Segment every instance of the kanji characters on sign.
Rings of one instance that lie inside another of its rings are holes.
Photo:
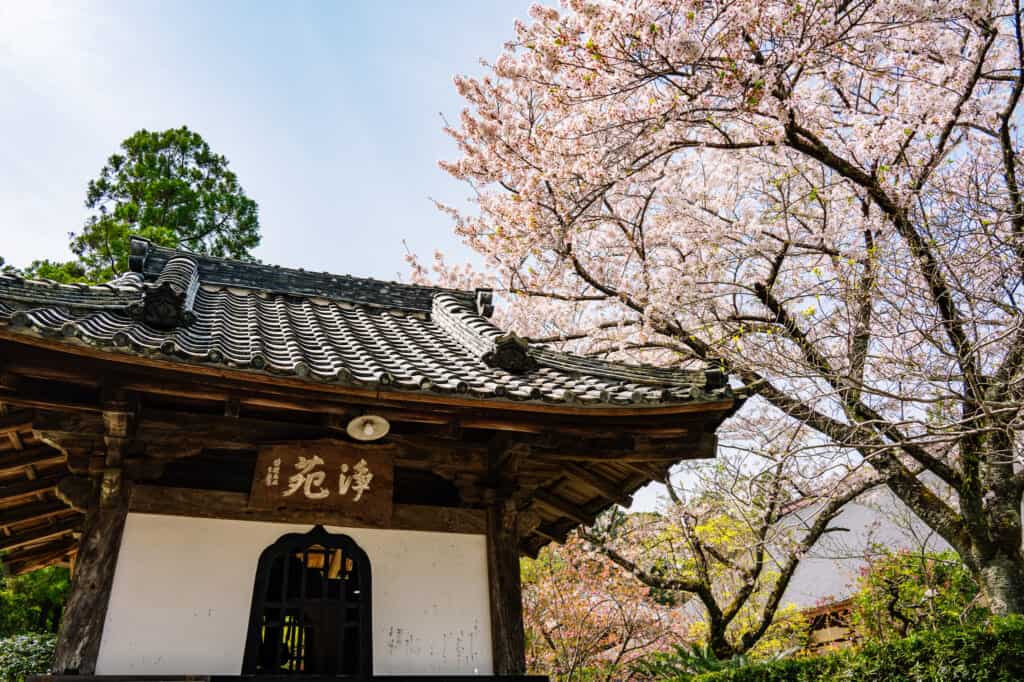
[[[385,448],[362,446],[336,440],[320,440],[267,446],[259,451],[249,505],[256,508],[306,508],[328,511],[333,509],[354,519],[374,521],[390,519],[392,498],[393,464],[391,451]]]
[[[325,460],[317,456],[308,457],[300,456],[294,466],[297,472],[289,478],[288,489],[281,493],[283,497],[288,497],[300,490],[307,499],[316,500],[323,499],[331,495],[332,491],[324,486],[327,473],[322,469]],[[341,463],[337,494],[343,496],[351,490],[354,494],[353,501],[358,502],[365,491],[369,490],[373,475],[365,459],[360,459],[352,468],[352,474],[348,463]],[[267,487],[275,488],[278,484],[281,459],[277,458],[267,468],[265,479]]]

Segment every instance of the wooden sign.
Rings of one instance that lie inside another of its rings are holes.
[[[268,445],[259,450],[248,506],[259,509],[304,509],[321,510],[365,522],[385,526],[391,522],[394,477],[392,449],[387,446],[359,445],[337,440],[317,440]]]

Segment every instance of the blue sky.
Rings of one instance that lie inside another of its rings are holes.
[[[438,248],[457,261],[473,260],[473,254],[453,236],[449,219],[434,208],[430,196],[451,203],[463,203],[470,190],[438,169],[437,160],[456,156],[454,146],[442,131],[441,113],[454,122],[463,106],[451,83],[454,73],[481,73],[479,59],[493,60],[513,34],[513,19],[525,18],[531,0],[449,0],[374,2],[118,2],[1,0],[0,9],[0,171],[0,256],[20,267],[37,258],[70,259],[67,234],[85,221],[85,187],[124,138],[140,128],[155,130],[188,125],[228,158],[249,196],[259,203],[263,241],[255,253],[265,263],[388,279],[407,276],[404,244],[428,260]],[[634,509],[652,509],[661,486],[653,485],[638,494]]]
[[[139,128],[162,129],[185,124],[202,134],[214,150],[227,156],[249,196],[259,203],[264,241],[255,254],[268,263],[391,279],[406,275],[403,241],[427,258],[438,248],[463,260],[471,255],[452,235],[450,221],[436,210],[428,197],[460,203],[470,192],[437,168],[437,159],[454,157],[454,147],[442,131],[441,114],[456,120],[462,104],[451,83],[454,73],[480,73],[479,58],[492,60],[511,36],[514,18],[525,18],[529,0],[257,3],[253,2],[64,2],[6,0],[0,4],[0,129],[5,131],[0,150],[0,256],[18,266],[37,258],[68,258],[67,233],[80,227],[87,214],[83,206],[86,184],[123,139]]]

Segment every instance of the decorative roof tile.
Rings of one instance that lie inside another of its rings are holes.
[[[102,286],[61,285],[0,275],[0,326],[125,352],[351,385],[448,394],[456,393],[487,400],[531,400],[582,405],[662,405],[731,398],[729,390],[720,374],[608,363],[533,346],[501,330],[483,316],[491,306],[489,291],[466,292],[293,270],[187,254],[133,240],[133,272]]]

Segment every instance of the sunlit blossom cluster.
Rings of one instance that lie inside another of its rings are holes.
[[[1005,1],[880,0],[836,4],[779,0],[572,0],[557,8],[535,6],[484,77],[455,79],[467,107],[449,131],[460,153],[441,167],[473,187],[475,205],[468,211],[448,207],[460,235],[486,258],[489,279],[503,292],[506,321],[534,340],[568,346],[580,353],[676,366],[717,361],[728,370],[742,395],[759,395],[760,408],[741,443],[782,421],[796,437],[789,451],[808,456],[793,465],[795,494],[826,471],[836,477],[882,475],[923,518],[964,552],[986,553],[963,538],[960,505],[993,485],[1011,491],[984,508],[1005,505],[1019,538],[1021,369],[1024,341],[1019,300],[1024,262],[1024,209],[1021,199],[1019,107],[1024,57],[1019,11]],[[946,501],[925,494],[917,473],[932,472]],[[964,467],[967,456],[987,461],[982,481]],[[867,460],[874,469],[866,474],[851,473]]]

